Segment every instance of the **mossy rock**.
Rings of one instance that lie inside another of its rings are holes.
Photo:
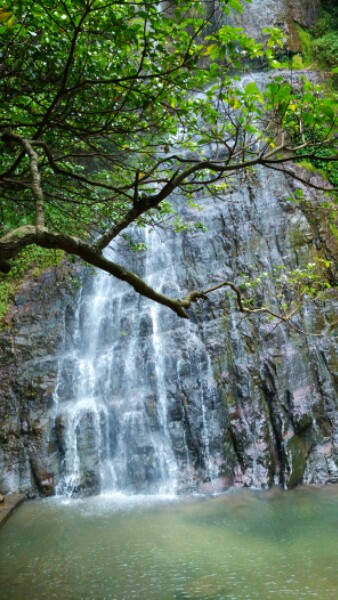
[[[293,488],[301,483],[307,464],[307,459],[312,446],[311,438],[299,435],[295,435],[290,439],[289,439],[286,445],[286,452],[288,456],[290,468],[290,476],[288,484],[288,488]]]
[[[304,432],[309,429],[312,425],[313,419],[312,414],[306,413],[302,413],[304,414],[296,414],[292,415],[292,423],[295,430],[297,434],[303,433]]]

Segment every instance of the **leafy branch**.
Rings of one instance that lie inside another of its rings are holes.
[[[168,216],[166,205],[179,196],[181,202],[203,190],[212,190],[216,200],[232,174],[248,173],[259,166],[278,171],[316,190],[335,191],[333,186],[307,181],[291,166],[294,160],[308,160],[330,165],[338,163],[336,142],[337,128],[336,103],[317,84],[299,80],[296,91],[281,75],[269,80],[263,86],[235,75],[234,70],[259,57],[273,64],[275,47],[280,48],[280,34],[274,29],[265,45],[257,43],[239,28],[213,25],[221,20],[222,11],[241,10],[240,2],[233,0],[207,10],[203,1],[182,1],[172,9],[160,1],[114,2],[98,0],[29,3],[24,0],[14,9],[0,9],[1,45],[0,84],[0,138],[2,161],[0,176],[0,196],[4,219],[0,226],[0,271],[8,273],[22,250],[31,245],[64,250],[131,284],[136,291],[170,308],[183,318],[192,303],[223,287],[229,287],[235,295],[240,312],[254,314],[264,312],[276,319],[278,314],[268,307],[255,307],[246,303],[241,288],[229,280],[200,292],[192,291],[182,299],[171,298],[158,293],[138,277],[105,257],[103,250],[131,225],[142,226],[147,220],[161,224]],[[293,308],[277,318],[291,322]]]

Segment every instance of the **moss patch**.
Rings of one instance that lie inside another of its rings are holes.
[[[312,446],[311,438],[307,435],[294,435],[287,443],[287,451],[290,467],[290,477],[288,487],[292,488],[301,483],[307,464],[307,459]]]
[[[55,266],[59,265],[64,255],[64,251],[49,249],[45,249],[35,246],[31,246],[22,251],[8,275],[0,274],[0,324],[7,313],[13,297],[20,285],[27,277],[32,278],[40,275],[42,271],[51,266]]]
[[[313,38],[309,32],[304,29],[299,25],[297,25],[297,31],[301,46],[302,53],[304,66],[308,66],[311,63],[313,54],[312,49],[313,42]]]

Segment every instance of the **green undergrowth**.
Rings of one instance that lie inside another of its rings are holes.
[[[313,33],[314,37],[313,46],[314,59],[318,61],[319,65],[333,71],[335,84],[338,85],[338,76],[337,72],[338,64],[338,6],[335,0],[322,0],[323,9],[314,29]]]
[[[309,33],[297,24],[297,29],[302,50],[301,55],[296,55],[292,57],[292,67],[295,69],[304,67],[307,68],[318,68],[327,73],[327,96],[332,99],[332,103],[336,103],[336,91],[338,87],[338,6],[335,0],[322,0],[322,10],[318,19],[313,29]],[[328,156],[332,155],[332,151],[324,147],[317,151],[318,159],[299,162],[300,165],[308,170],[318,173],[335,188],[338,189],[338,165],[335,161],[329,162],[324,161]],[[337,196],[333,193],[336,199],[335,203],[331,203],[332,211],[332,216],[330,219],[332,227],[330,226],[332,232],[337,238]],[[299,150],[299,156],[305,153],[305,150]]]
[[[317,151],[318,158],[311,160],[305,160],[297,161],[298,164],[309,171],[314,172],[319,174],[333,186],[337,191],[338,187],[338,165],[335,161],[329,162],[325,162],[324,158],[331,156],[330,150],[323,148]],[[303,152],[299,150],[298,154],[301,158]],[[331,195],[335,196],[334,191]]]
[[[296,70],[301,70],[309,68],[319,68],[327,72],[329,81],[332,86],[337,89],[338,85],[338,6],[335,1],[327,0],[322,1],[323,8],[315,25],[310,31],[305,29],[300,25],[296,23],[295,26],[300,44],[301,48],[300,52],[289,56],[289,61],[282,60],[281,64],[281,68],[290,68]]]
[[[297,25],[297,31],[301,46],[302,50],[302,58],[303,66],[308,66],[312,63],[313,57],[313,36],[299,25]],[[297,57],[297,54],[294,58],[294,61]]]
[[[20,256],[16,260],[9,274],[0,274],[0,324],[6,315],[14,295],[25,279],[30,279],[39,276],[47,267],[59,265],[64,255],[64,251],[51,249],[45,249],[34,246],[30,246],[21,252]]]
[[[323,1],[323,9],[313,30],[309,33],[298,26],[298,33],[302,48],[302,53],[306,62],[312,63],[327,71],[331,76],[331,80],[334,87],[338,88],[338,5],[330,0]]]

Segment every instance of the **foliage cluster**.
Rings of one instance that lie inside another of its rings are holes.
[[[0,174],[1,211],[0,242],[0,271],[9,272],[23,250],[32,245],[66,251],[130,283],[135,290],[173,309],[179,316],[186,316],[185,310],[199,295],[195,293],[182,300],[169,298],[155,291],[134,274],[104,256],[103,249],[131,225],[160,224],[170,219],[177,231],[185,228],[170,205],[172,200],[189,201],[202,188],[214,193],[225,186],[234,173],[249,170],[259,165],[294,176],[287,166],[301,150],[303,159],[332,164],[338,161],[336,150],[336,103],[318,86],[306,81],[296,90],[279,75],[263,89],[254,81],[236,74],[259,57],[273,67],[279,65],[274,53],[284,45],[277,29],[266,30],[266,43],[257,43],[240,28],[224,24],[224,13],[243,9],[240,0],[225,0],[219,3],[202,0],[184,0],[174,3],[157,0],[17,0],[14,6],[0,9],[0,139],[2,163]]]
[[[302,54],[297,64],[298,55],[292,59],[292,68],[296,69],[305,67],[318,66],[325,69],[331,77],[331,81],[334,89],[338,81],[338,8],[334,0],[323,0],[321,13],[313,30],[309,32],[298,26],[298,32],[302,48]],[[328,152],[324,146],[318,150],[316,158],[306,161],[302,161],[303,166],[312,169],[317,170],[334,188],[338,189],[338,167],[336,162],[327,162]],[[326,93],[327,97],[331,97],[332,103],[337,103],[336,93],[330,87],[330,80],[329,78]],[[301,148],[296,154],[301,156],[307,151]],[[335,124],[335,135],[337,135],[337,125]],[[310,140],[312,135],[310,131]],[[337,212],[334,210],[333,215]]]
[[[257,305],[256,295],[262,294],[265,286],[272,284],[275,290],[275,294],[276,302],[280,304],[281,308],[285,313],[299,306],[304,297],[319,299],[325,297],[325,293],[331,289],[331,285],[326,276],[328,270],[331,266],[331,262],[324,259],[316,258],[314,262],[309,262],[302,267],[298,267],[290,271],[283,264],[275,267],[273,273],[264,272],[253,278],[243,274],[240,288],[244,291],[249,291],[250,295],[246,301],[249,305]]]
[[[319,65],[331,71],[333,75],[333,81],[336,85],[338,81],[337,71],[338,67],[338,8],[336,2],[331,0],[322,0],[322,6],[323,8],[320,16],[312,33],[312,51],[314,59],[319,63]]]

